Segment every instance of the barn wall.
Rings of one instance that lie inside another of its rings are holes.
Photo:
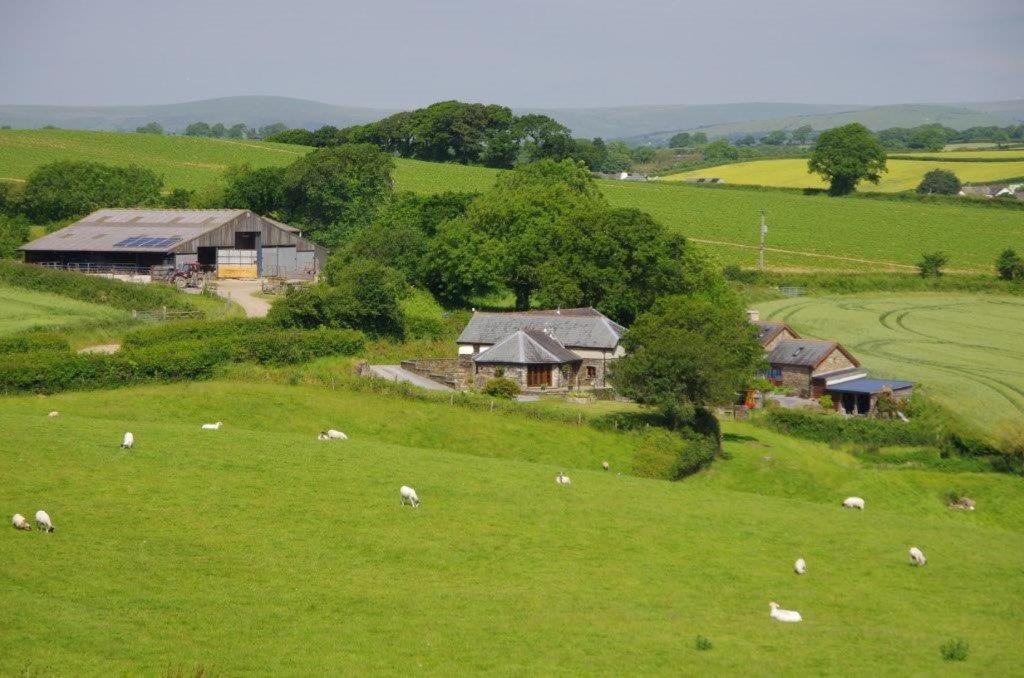
[[[834,349],[829,355],[814,371],[815,374],[821,374],[856,367],[856,364],[851,361],[843,352],[838,349]]]
[[[298,236],[298,234],[288,231],[265,219],[251,212],[247,212],[220,227],[182,244],[175,249],[175,253],[196,253],[199,247],[235,248],[235,233],[260,233],[260,242],[263,247],[293,246],[299,251],[308,251],[312,254],[317,247],[314,243]],[[323,255],[326,259],[326,249]]]

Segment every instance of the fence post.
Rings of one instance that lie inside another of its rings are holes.
[[[167,321],[167,308],[166,306],[162,306],[162,317],[163,321]]]

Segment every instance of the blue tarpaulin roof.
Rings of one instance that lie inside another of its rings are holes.
[[[864,394],[874,394],[879,393],[887,387],[894,391],[905,389],[913,386],[915,382],[896,380],[886,380],[878,379],[862,378],[843,382],[829,386],[825,389],[830,392]]]

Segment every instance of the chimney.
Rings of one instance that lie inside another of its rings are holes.
[[[760,315],[758,310],[754,309],[749,309],[746,311],[748,322],[752,323],[760,321]]]

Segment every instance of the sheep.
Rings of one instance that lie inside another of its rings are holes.
[[[29,523],[24,516],[17,512],[12,518],[12,524],[15,529],[27,531],[33,529]]]
[[[35,519],[38,529],[44,532],[50,533],[55,531],[55,528],[50,517],[46,511],[42,510],[38,510],[35,515]]]
[[[794,566],[794,570],[796,574],[801,575],[805,574],[807,570],[805,560],[802,558],[800,558],[795,561]]]
[[[59,412],[57,411],[50,411],[48,415],[49,418],[54,418],[59,416]]]
[[[608,471],[610,468],[610,463],[607,461],[603,461],[601,466],[604,471]]]
[[[415,508],[419,506],[420,501],[416,492],[413,488],[403,485],[400,489],[400,504],[404,506],[407,502],[408,503]]]
[[[911,547],[909,550],[909,555],[912,565],[920,566],[924,566],[927,562],[925,557],[923,553],[919,548],[915,547]]]
[[[340,431],[332,429],[321,432],[318,436],[318,440],[347,440],[348,436],[344,433]]]
[[[571,483],[571,479],[567,476],[560,472],[556,477],[555,480],[557,484],[567,485]]]
[[[204,424],[200,427],[204,430],[219,430],[223,426],[223,422],[219,421],[213,424]]]
[[[863,498],[853,496],[849,497],[843,501],[842,506],[845,508],[864,510],[865,508],[865,502]]]
[[[770,617],[781,622],[788,622],[793,623],[802,621],[802,617],[798,611],[780,609],[779,603],[774,602],[770,602]]]
[[[134,435],[130,432],[126,432],[124,435],[122,444],[120,446],[121,449],[131,449],[134,444]]]
[[[968,510],[972,511],[975,510],[975,501],[967,497],[960,497],[954,502],[949,507],[960,510]]]

